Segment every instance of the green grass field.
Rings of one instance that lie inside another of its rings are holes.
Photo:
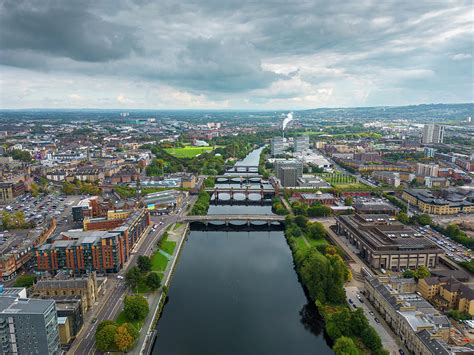
[[[203,153],[204,152],[211,151],[214,149],[211,147],[195,147],[185,146],[187,147],[179,148],[169,148],[165,149],[166,152],[178,158],[192,158],[198,155]]]
[[[169,260],[163,255],[157,251],[153,254],[151,259],[152,261],[152,271],[161,271],[161,272],[165,271],[167,265]]]
[[[162,242],[161,247],[161,249],[170,255],[172,255],[176,246],[176,242],[172,241],[171,241],[165,240],[167,241]]]
[[[296,238],[296,243],[298,251],[299,250],[306,250],[310,248],[315,246],[320,245],[328,244],[328,241],[325,239],[315,239],[307,238],[306,236],[306,239],[309,244],[309,247],[308,245],[305,241],[303,236],[301,236]]]

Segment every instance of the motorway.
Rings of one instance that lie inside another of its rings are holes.
[[[138,242],[132,251],[130,258],[119,273],[115,275],[110,275],[107,279],[106,285],[107,289],[96,304],[93,309],[86,314],[84,318],[84,326],[76,338],[67,354],[79,354],[83,355],[88,354],[94,354],[98,352],[95,347],[95,331],[99,322],[110,319],[114,321],[122,309],[123,299],[129,292],[123,281],[117,278],[118,275],[124,276],[128,269],[135,265],[138,255],[151,255],[159,239],[167,228],[181,219],[186,212],[187,206],[194,203],[196,198],[192,196],[188,196],[183,202],[181,207],[178,212],[163,216],[152,216],[152,223],[158,224],[156,231],[154,232],[149,228]],[[163,222],[162,226],[158,222]],[[96,320],[93,324],[94,318]]]

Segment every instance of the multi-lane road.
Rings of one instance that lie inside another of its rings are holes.
[[[144,234],[132,251],[130,258],[124,266],[120,273],[107,277],[106,290],[92,310],[84,317],[84,325],[67,354],[79,354],[83,355],[96,353],[95,342],[95,331],[99,322],[110,319],[114,321],[122,309],[123,299],[127,294],[128,290],[124,283],[123,279],[120,279],[116,276],[124,276],[128,269],[136,264],[137,255],[151,255],[158,241],[169,226],[179,221],[186,213],[187,206],[194,203],[195,197],[186,197],[179,209],[173,214],[162,216],[152,216],[152,223],[158,224],[155,232],[150,228]],[[158,223],[163,221],[163,224]]]

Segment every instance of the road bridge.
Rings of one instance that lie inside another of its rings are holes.
[[[258,165],[235,165],[231,167],[227,167],[226,170],[227,173],[258,173]]]
[[[261,199],[268,198],[272,198],[275,194],[275,189],[272,187],[217,187],[212,188],[207,188],[206,191],[214,196],[214,199],[219,199],[219,195],[223,193],[230,195],[230,200],[233,200],[236,194],[244,194],[245,199],[249,199],[250,195],[260,195]]]
[[[229,215],[222,214],[218,215],[184,215],[180,218],[182,222],[202,222],[206,223],[218,221],[222,221],[228,223],[234,221],[243,221],[248,223],[253,222],[261,222],[261,221],[269,223],[276,222],[281,222],[285,221],[285,216],[273,215],[239,215],[233,214]]]

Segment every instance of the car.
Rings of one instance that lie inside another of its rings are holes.
[[[357,305],[353,304],[351,305],[355,308],[357,308]]]
[[[374,319],[376,323],[380,323],[379,319],[378,318],[374,318]]]
[[[95,317],[94,317],[91,322],[93,324],[95,324],[97,322],[97,318]]]
[[[374,312],[370,311],[369,312],[370,315],[374,316]]]
[[[119,275],[118,274],[117,279],[122,280],[125,278],[121,275]]]
[[[399,354],[402,355],[406,354],[405,353],[403,350],[403,349],[400,348],[399,350]]]
[[[350,304],[353,304],[353,301],[350,299],[348,300]]]

